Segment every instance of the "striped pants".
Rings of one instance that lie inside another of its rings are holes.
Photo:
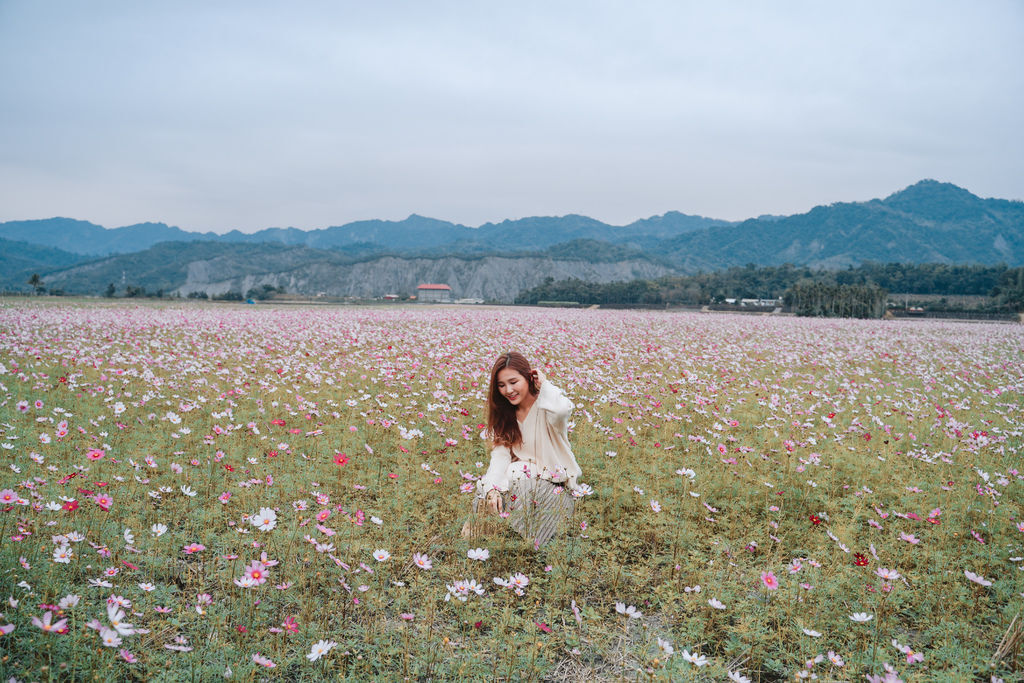
[[[562,485],[541,478],[523,478],[512,481],[509,491],[502,493],[503,509],[510,514],[503,520],[524,539],[533,543],[535,548],[543,546],[561,530],[565,529],[575,509],[576,501],[569,490]],[[499,518],[488,512],[482,499],[474,499],[473,507],[475,520],[480,526],[473,525],[473,529],[480,529],[474,535],[491,531]]]

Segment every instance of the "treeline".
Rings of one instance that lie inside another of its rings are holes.
[[[882,318],[886,310],[887,291],[876,285],[857,284],[841,284],[819,280],[801,280],[786,290],[783,296],[783,304],[799,316],[828,317]]]
[[[720,304],[730,299],[783,299],[792,308],[810,315],[829,315],[834,310],[836,315],[880,315],[879,306],[884,310],[886,292],[946,295],[978,295],[991,297],[990,310],[1024,310],[1024,268],[1011,269],[1005,266],[954,266],[943,264],[887,264],[868,263],[839,271],[817,270],[789,265],[774,267],[735,267],[720,271],[629,282],[597,283],[573,279],[558,281],[549,278],[539,286],[520,292],[515,303],[534,304],[541,302],[573,302],[583,305],[687,305],[698,306]]]
[[[1005,265],[992,266],[976,265],[956,265],[933,263],[924,264],[880,263],[866,262],[858,267],[834,273],[838,284],[873,284],[895,293],[947,295],[972,295],[993,296],[993,291],[999,286],[1001,278],[1009,272],[1020,269],[1010,269]]]

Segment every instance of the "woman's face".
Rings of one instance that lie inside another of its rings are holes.
[[[525,377],[517,371],[511,368],[504,368],[497,373],[497,386],[499,393],[503,396],[514,406],[518,406],[523,399],[529,392],[529,384]]]

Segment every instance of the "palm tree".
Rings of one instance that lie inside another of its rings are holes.
[[[42,279],[38,273],[33,273],[27,283],[35,289],[36,294],[40,294],[44,288],[44,284]]]

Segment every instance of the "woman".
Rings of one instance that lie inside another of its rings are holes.
[[[523,354],[508,352],[499,357],[492,368],[487,408],[488,412],[487,433],[492,446],[489,468],[476,485],[477,496],[473,503],[476,519],[466,523],[462,535],[469,538],[481,532],[480,516],[495,515],[505,518],[518,533],[538,547],[546,543],[574,511],[576,497],[584,491],[576,482],[581,473],[568,439],[568,418],[574,406],[570,400],[537,369],[532,369]]]

